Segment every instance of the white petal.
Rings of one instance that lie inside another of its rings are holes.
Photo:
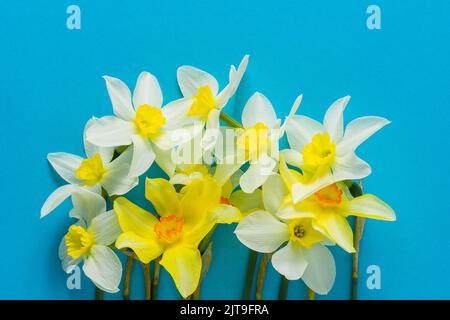
[[[366,217],[376,219],[392,221],[396,220],[396,215],[392,208],[380,199],[370,194],[365,194],[355,198],[353,198],[350,202],[348,209],[348,214],[351,215]]]
[[[287,164],[297,167],[300,167],[302,164],[303,166],[303,158],[302,153],[294,149],[285,149],[280,152],[282,157],[283,157]]]
[[[138,177],[132,176],[129,175],[130,169],[130,164],[124,164],[116,165],[109,166],[106,173],[101,182],[101,184],[110,196],[115,195],[122,195],[127,193],[137,185],[139,181]]]
[[[197,93],[197,89],[203,86],[209,86],[214,96],[216,96],[218,92],[218,84],[216,79],[210,74],[197,68],[190,66],[183,66],[178,68],[177,73],[177,77],[179,86],[184,97],[191,97]]]
[[[253,211],[260,210],[264,210],[264,207],[262,199],[262,193],[261,189],[257,189],[252,193],[246,193],[241,190],[238,190],[232,193],[229,199],[230,202],[240,210],[243,214],[247,214]]]
[[[293,106],[292,106],[288,116],[286,117],[284,122],[280,129],[280,136],[282,137],[284,134],[286,129],[286,125],[295,114],[297,111],[301,103],[303,96],[304,95],[299,95],[294,102]]]
[[[272,264],[275,269],[281,274],[289,280],[297,280],[301,278],[308,264],[304,256],[302,247],[298,244],[289,241],[286,246],[282,248],[273,254],[272,259]]]
[[[242,112],[242,123],[245,128],[249,128],[253,126],[257,123],[261,123],[265,124],[268,128],[274,128],[277,123],[277,117],[273,107],[271,103],[263,94],[257,92],[253,94],[247,102]]]
[[[305,249],[303,250],[305,257],[308,262],[308,266],[303,274],[302,279],[308,287],[317,293],[323,295],[327,294],[333,286],[336,275],[335,261],[330,251],[325,247],[319,244],[317,244],[309,249]]]
[[[140,105],[146,104],[158,108],[162,106],[163,98],[159,83],[155,76],[154,76],[148,72],[142,72],[138,77],[133,95],[133,103],[136,110]]]
[[[263,200],[265,209],[271,213],[276,213],[281,203],[285,197],[288,193],[288,190],[285,185],[282,179],[279,174],[271,175],[263,185],[262,190]]]
[[[91,225],[89,228],[93,233],[96,243],[98,244],[107,246],[111,244],[116,241],[117,237],[122,233],[116,214],[112,209],[99,215],[92,219]]]
[[[204,152],[211,150],[215,147],[218,137],[219,139],[220,133],[219,127],[220,123],[219,119],[220,117],[220,110],[214,109],[208,115],[206,125],[206,129],[201,141],[201,146]]]
[[[275,160],[268,156],[262,156],[255,162],[250,164],[250,165],[246,172],[241,176],[240,181],[240,185],[243,191],[251,194],[254,190],[263,185],[266,180],[274,173],[273,171],[277,164]]]
[[[317,178],[313,182],[306,184],[298,183],[294,183],[291,190],[293,203],[296,203],[306,198],[314,193],[319,190],[327,186],[336,182],[336,178],[330,172],[321,177]]]
[[[228,101],[235,93],[239,86],[247,67],[249,59],[249,55],[245,55],[241,61],[239,65],[237,71],[233,65],[230,67],[229,78],[229,82],[227,86],[218,94],[216,101],[219,107],[223,107]]]
[[[346,127],[344,136],[341,142],[337,146],[337,153],[346,153],[354,150],[367,139],[376,132],[385,126],[390,123],[390,121],[381,117],[369,116],[358,118],[350,122]]]
[[[70,213],[70,216],[75,218],[82,219],[89,225],[91,220],[98,215],[106,211],[106,202],[104,198],[98,194],[95,193],[82,188],[78,188],[72,191],[72,198],[73,208]]]
[[[108,148],[100,147],[96,146],[88,141],[86,137],[86,133],[88,129],[94,125],[97,119],[93,117],[93,118],[89,119],[86,125],[83,133],[83,137],[86,156],[90,158],[95,154],[99,153],[102,159],[103,163],[109,163],[113,157],[114,153],[114,148]]]
[[[43,218],[51,212],[65,200],[71,195],[73,190],[77,188],[76,186],[68,184],[69,185],[64,185],[56,189],[47,199],[41,209],[40,215],[42,219]]]
[[[235,233],[240,241],[246,246],[251,249],[259,252],[270,253],[276,250],[285,242],[289,239],[289,233],[287,225],[274,218],[270,213],[263,211],[256,211],[243,219],[238,225],[235,231]]]
[[[175,100],[169,103],[161,109],[164,117],[165,117],[166,121],[165,127],[169,129],[176,129],[181,127],[186,124],[192,117],[188,116],[187,114],[193,102],[192,98],[183,98],[181,99]]]
[[[339,142],[343,135],[343,113],[350,99],[350,96],[346,96],[337,100],[330,106],[325,115],[324,120],[324,126],[326,130],[330,135],[331,139],[335,141],[336,143]]]
[[[132,120],[135,115],[131,102],[131,95],[129,90],[125,83],[123,83],[120,79],[107,76],[102,77],[105,79],[108,92],[113,106],[114,114],[118,117],[124,120]]]
[[[138,135],[132,135],[133,147],[133,156],[129,174],[132,177],[137,177],[145,173],[150,167],[153,163],[156,157],[152,147],[150,143],[147,139],[144,139]]]
[[[158,136],[152,139],[152,142],[160,148],[166,150],[173,148],[191,140],[197,134],[203,129],[203,125],[196,124],[187,126],[173,130],[162,130]]]
[[[159,148],[158,146],[154,145],[153,150],[155,154],[155,161],[160,168],[170,177],[172,177],[175,171],[176,165],[173,160],[173,156],[172,155],[173,151],[172,149],[164,150]]]
[[[131,136],[136,132],[136,128],[132,122],[126,121],[113,116],[106,116],[96,120],[94,124],[88,129],[86,133],[86,137],[89,142],[98,146],[105,147],[114,147],[132,144]]]
[[[227,162],[226,163],[217,165],[214,175],[214,180],[221,186],[225,184],[230,178],[233,174],[237,172],[242,165],[243,164],[226,164]]]
[[[342,157],[336,157],[335,164],[334,162],[332,169],[335,182],[336,181],[348,180],[359,179],[366,177],[371,173],[371,167],[364,161],[358,157],[352,152],[351,152]]]
[[[50,153],[46,156],[48,160],[53,167],[62,178],[69,183],[73,184],[77,184],[81,181],[76,178],[76,171],[81,164],[84,159],[78,156],[61,152],[56,153]]]
[[[313,136],[319,133],[324,131],[322,124],[312,119],[305,116],[294,116],[286,121],[286,132],[288,140],[290,147],[300,152],[301,152],[304,146],[305,145],[311,142]]]
[[[118,292],[122,273],[122,266],[120,260],[110,248],[100,245],[95,245],[91,248],[89,256],[84,263],[83,270],[87,277],[91,279],[97,287],[106,292],[113,293]]]

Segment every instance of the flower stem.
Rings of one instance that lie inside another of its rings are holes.
[[[95,300],[103,300],[104,298],[104,292],[100,289],[96,287],[95,288]]]
[[[200,278],[197,288],[193,294],[192,297],[193,300],[200,300],[201,285],[204,279],[205,278],[210,266],[212,258],[212,247],[213,243],[211,240],[206,250],[202,253],[202,266]]]
[[[126,266],[124,283],[123,292],[123,299],[125,300],[129,300],[130,292],[130,285],[131,275],[134,264],[134,258],[133,258],[130,256],[128,256],[127,259]]]
[[[152,289],[151,289],[153,293],[152,295],[152,299],[156,301],[157,297],[159,282],[160,266],[159,262],[161,258],[162,257],[159,257],[155,259],[154,264],[154,272],[153,276]]]
[[[262,256],[258,272],[257,279],[256,296],[256,300],[261,300],[262,298],[262,294],[264,283],[265,275],[267,268],[268,263],[270,260],[271,255],[267,253],[266,253]]]
[[[280,284],[279,291],[278,299],[281,300],[286,300],[287,296],[288,287],[289,281],[287,278],[282,275]]]
[[[224,122],[231,127],[239,128],[243,128],[243,127],[240,123],[224,112],[222,111],[220,114],[220,119]]]
[[[308,288],[308,300],[315,300],[315,293],[312,289]]]
[[[147,264],[142,263],[143,270],[144,274],[145,288],[145,300],[151,300],[151,282],[150,265],[149,263]]]
[[[353,255],[352,272],[351,295],[351,300],[357,300],[358,278],[359,255],[360,249],[360,242],[362,238],[364,227],[365,219],[362,217],[356,217],[355,225],[355,229],[354,244],[355,251]],[[354,183],[350,189],[351,192],[354,197],[360,196],[363,194],[362,183],[362,179],[360,179],[358,184]]]
[[[249,261],[248,261],[246,277],[243,295],[243,300],[249,300],[252,287],[255,270],[256,261],[257,261],[258,254],[256,251],[250,250],[249,253]]]

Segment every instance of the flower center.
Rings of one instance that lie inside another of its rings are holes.
[[[312,219],[295,219],[288,222],[288,226],[290,231],[291,236],[291,240],[300,243],[304,247],[309,248],[316,243],[322,241],[325,237],[319,232],[312,227]]]
[[[319,133],[314,136],[309,144],[305,145],[302,151],[303,160],[305,165],[316,166],[331,165],[334,160],[336,151],[336,147],[335,143],[331,139],[328,133]]]
[[[331,207],[338,206],[342,201],[343,193],[341,189],[336,185],[338,184],[333,184],[331,185],[326,187],[314,193],[315,198],[318,203],[325,207]]]
[[[84,185],[92,185],[98,183],[102,178],[106,170],[103,164],[100,154],[96,153],[90,158],[83,160],[81,164],[77,169],[75,173],[77,179],[84,181]]]
[[[90,248],[94,245],[94,239],[92,234],[82,227],[75,225],[71,225],[65,237],[65,241],[67,249],[67,253],[71,258],[76,259],[89,252]]]
[[[193,96],[194,101],[189,109],[187,114],[190,116],[200,116],[204,118],[208,116],[209,112],[216,107],[216,101],[210,87],[208,85],[197,88],[197,93]]]
[[[151,106],[146,104],[142,104],[144,105],[139,106],[136,112],[136,115],[134,120],[137,130],[142,137],[147,138],[154,135],[158,134],[160,128],[165,124],[166,120],[162,113],[161,109],[156,107]]]
[[[154,226],[154,230],[159,239],[163,242],[170,244],[175,242],[179,239],[182,234],[184,222],[184,219],[174,214],[169,215],[160,218],[160,222]]]
[[[244,130],[242,134],[237,138],[237,146],[242,149],[245,150],[247,158],[251,158],[258,157],[263,154],[267,152],[269,144],[269,140],[268,135],[269,129],[264,123],[258,122],[253,126]]]

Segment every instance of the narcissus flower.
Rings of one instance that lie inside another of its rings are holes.
[[[86,132],[94,123],[96,119],[90,119],[87,124],[84,133],[84,141],[85,151],[87,159],[67,153],[51,153],[47,155],[48,160],[55,170],[65,181],[69,183],[58,188],[48,197],[41,210],[41,217],[46,216],[71,195],[74,190],[80,187],[93,191],[100,195],[103,187],[109,195],[121,195],[128,192],[138,184],[138,178],[128,176],[130,167],[131,157],[131,153],[129,149],[113,160],[114,148],[108,148],[96,147],[86,140]]]
[[[291,149],[281,151],[287,163],[300,168],[303,173],[303,180],[296,182],[292,187],[293,202],[298,202],[324,187],[338,181],[364,178],[372,172],[368,164],[355,155],[356,148],[373,134],[390,122],[386,118],[372,116],[362,117],[351,121],[343,131],[343,112],[350,98],[348,95],[334,102],[327,111],[324,118],[323,125],[316,121],[305,116],[294,116],[287,121],[286,132]]]
[[[324,245],[328,243],[324,234],[314,229],[312,225],[312,219],[306,218],[280,219],[277,215],[279,206],[288,192],[278,175],[272,175],[263,186],[263,198],[266,211],[262,210],[255,211],[244,218],[238,225],[235,232],[239,240],[250,249],[265,253],[273,253],[271,260],[275,269],[289,280],[296,280],[302,278],[306,285],[319,294],[327,294],[332,287],[336,276],[335,264],[332,254]]]
[[[315,229],[321,232],[348,252],[354,252],[353,241],[353,234],[352,229],[346,218],[349,216],[357,216],[382,220],[394,221],[396,216],[392,208],[374,195],[368,194],[353,198],[344,183],[334,183],[315,192],[310,196],[296,203],[293,202],[291,194],[287,194],[283,199],[281,205],[278,209],[277,214],[280,218],[287,219],[294,219],[305,218],[312,219],[311,225]],[[301,175],[296,171],[287,167],[282,158],[280,164],[280,174],[288,189],[291,190],[296,181],[301,180]]]
[[[275,172],[278,161],[279,153],[279,141],[284,133],[284,125],[280,127],[281,120],[277,118],[275,111],[271,103],[263,94],[256,92],[248,101],[245,106],[242,113],[242,120],[243,130],[237,129],[238,134],[235,141],[225,140],[225,144],[229,144],[224,148],[225,154],[219,149],[224,147],[219,145],[216,154],[220,160],[217,170],[223,176],[229,175],[246,163],[249,163],[249,167],[242,175],[239,182],[241,187],[244,192],[251,193],[263,184],[267,179],[271,175]],[[294,115],[301,102],[301,95],[296,100],[287,119]],[[225,153],[231,151],[230,155]]]
[[[77,223],[70,226],[67,233],[62,240],[59,249],[59,256],[61,260],[63,269],[69,273],[77,265],[83,261],[83,270],[87,277],[90,278],[97,287],[104,291],[113,293],[118,291],[122,273],[122,266],[118,257],[109,246],[115,241],[121,232],[116,215],[112,210],[106,212],[106,201],[99,195],[90,191],[79,188],[74,191],[72,196],[73,206],[70,216],[79,219]]]
[[[192,181],[189,185],[183,188],[181,192],[177,193],[174,187],[169,181],[162,179],[146,179],[146,198],[150,200],[159,216],[159,219],[150,213],[140,208],[124,198],[118,198],[114,203],[114,209],[118,216],[120,225],[123,232],[116,241],[116,248],[131,248],[142,263],[148,263],[162,254],[161,264],[171,275],[179,291],[184,298],[191,295],[197,287],[199,282],[202,262],[198,246],[201,240],[205,237],[215,224],[221,221],[227,221],[231,206],[226,206],[220,203],[221,196],[220,189],[214,187],[213,181],[204,179]]]
[[[161,108],[163,101],[162,93],[157,79],[148,72],[142,72],[138,78],[133,95],[133,102],[128,87],[120,80],[116,78],[105,76],[108,92],[112,103],[115,116],[106,116],[96,120],[87,132],[87,139],[93,144],[104,147],[132,146],[133,155],[130,170],[130,176],[139,176],[148,170],[154,161],[170,176],[175,168],[171,156],[171,148],[188,140],[195,133],[195,126],[184,127],[181,132],[183,115],[178,110],[168,107]]]

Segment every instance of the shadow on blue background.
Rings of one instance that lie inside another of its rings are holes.
[[[82,291],[66,289],[66,276],[60,266],[57,254],[58,243],[71,222],[67,217],[69,201],[43,220],[39,220],[39,210],[45,199],[60,183],[45,160],[48,152],[63,151],[79,154],[83,152],[81,135],[85,122],[92,116],[110,115],[112,111],[102,75],[106,74],[121,78],[133,88],[138,74],[145,69],[158,76],[166,102],[180,96],[176,81],[176,68],[183,64],[190,64],[212,72],[224,85],[230,64],[237,64],[245,53],[251,54],[249,67],[237,96],[225,109],[236,117],[248,98],[257,90],[268,96],[281,118],[286,116],[295,97],[304,92],[304,100],[299,112],[321,120],[326,109],[335,99],[350,94],[352,98],[345,114],[346,122],[363,115],[382,115],[393,122],[359,148],[358,154],[373,166],[373,174],[364,181],[365,191],[378,195],[396,209],[398,221],[394,223],[367,221],[362,245],[359,296],[365,299],[407,299],[450,298],[450,266],[448,229],[450,214],[448,202],[450,150],[448,131],[450,72],[450,2],[442,0],[428,1],[216,1],[98,1],[46,1],[36,2],[1,2],[0,7],[0,75],[1,79],[0,104],[3,118],[1,142],[2,211],[0,221],[3,249],[0,266],[0,298],[17,299],[92,299],[95,289],[86,278],[82,278]],[[240,298],[248,253],[232,234],[235,226],[221,226],[215,235],[213,261],[202,292],[205,299]],[[351,256],[338,248],[332,248],[338,265],[335,288],[324,299],[349,299]],[[382,14],[382,29],[371,31],[366,28],[366,9],[369,4],[379,4]],[[382,290],[369,290],[366,286],[366,267],[373,264],[381,266]],[[66,29],[66,7],[72,4],[81,6],[82,30]],[[270,265],[264,291],[264,298],[276,298],[280,278]],[[170,277],[162,272],[160,298],[179,298]],[[136,266],[133,279],[132,298],[143,298],[141,266]],[[290,284],[289,299],[306,298],[305,286],[298,281]],[[146,207],[141,185],[130,193],[130,198]],[[121,298],[120,294],[108,295],[107,298]]]

